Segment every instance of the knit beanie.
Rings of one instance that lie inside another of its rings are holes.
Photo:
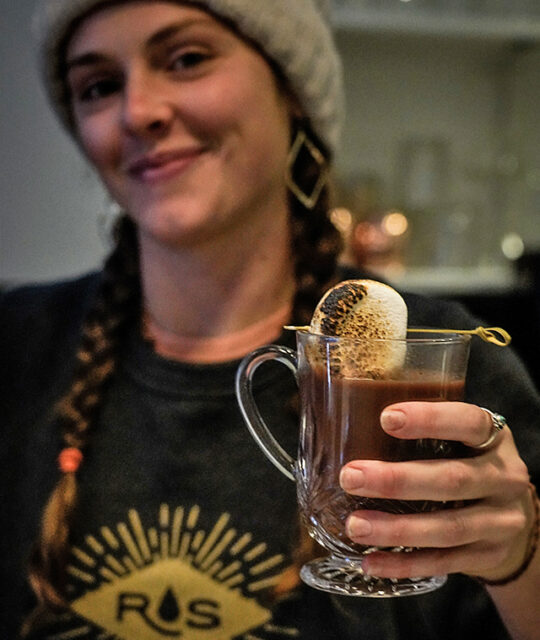
[[[206,8],[213,14],[233,23],[240,33],[257,44],[264,53],[277,64],[298,99],[316,134],[332,154],[336,150],[343,118],[343,92],[341,63],[333,39],[329,22],[330,0],[197,0],[192,2],[197,7]],[[65,80],[62,76],[63,48],[75,21],[102,5],[108,4],[111,0],[39,0],[33,26],[37,37],[42,77],[48,97],[59,118],[73,135],[74,129]]]

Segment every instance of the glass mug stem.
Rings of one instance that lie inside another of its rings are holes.
[[[411,400],[462,400],[470,337],[466,336],[421,337],[397,341],[381,341],[371,344],[317,335],[300,330],[297,334],[297,352],[279,345],[270,345],[256,350],[244,358],[236,373],[236,394],[243,417],[252,436],[269,460],[285,475],[296,483],[300,511],[311,536],[331,553],[327,557],[315,559],[303,566],[300,574],[304,582],[316,588],[333,593],[371,597],[393,597],[430,592],[446,583],[446,576],[388,579],[365,575],[362,570],[362,558],[378,548],[354,544],[345,533],[345,520],[352,511],[365,508],[397,513],[421,512],[442,508],[438,503],[361,498],[346,494],[339,485],[339,473],[343,465],[354,459],[378,459],[395,461],[459,456],[453,444],[429,439],[410,441],[396,439],[384,433],[379,420],[382,409],[395,402]],[[252,393],[253,376],[260,365],[273,360],[283,363],[294,375],[300,392],[301,406],[298,460],[294,460],[275,439],[259,412]],[[367,361],[392,362],[394,367],[385,379],[379,379],[380,372],[363,375],[362,358],[367,355]],[[395,546],[387,551],[406,553],[413,550]]]

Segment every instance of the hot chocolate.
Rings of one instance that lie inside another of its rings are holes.
[[[375,509],[395,513],[427,511],[442,507],[441,503],[426,501],[402,501],[364,498],[347,495],[339,487],[339,473],[344,464],[354,459],[372,459],[396,462],[409,460],[448,457],[465,457],[470,453],[462,443],[431,439],[411,440],[398,439],[385,433],[380,424],[380,416],[383,409],[393,403],[414,400],[431,401],[462,400],[464,391],[464,379],[444,379],[437,373],[422,371],[408,371],[405,379],[362,379],[330,377],[322,367],[311,366],[299,371],[303,421],[299,459],[306,462],[299,470],[305,477],[298,483],[299,497],[308,520],[338,544],[343,553],[342,543],[357,551],[361,548],[351,543],[345,535],[344,521],[354,509]]]

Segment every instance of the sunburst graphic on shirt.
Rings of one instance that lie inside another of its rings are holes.
[[[278,640],[299,637],[296,629],[273,625],[271,611],[257,602],[257,596],[277,583],[285,561],[284,556],[268,554],[266,543],[256,541],[250,533],[240,532],[230,526],[230,514],[223,513],[208,532],[199,526],[200,507],[196,505],[188,509],[161,504],[156,525],[145,529],[136,509],[129,511],[127,521],[119,523],[116,528],[102,527],[97,535],[87,535],[83,544],[72,549],[72,561],[69,566],[71,609],[75,615],[66,617],[62,631],[49,636],[49,640],[74,640],[90,637],[99,640],[151,640],[175,639],[188,640]]]

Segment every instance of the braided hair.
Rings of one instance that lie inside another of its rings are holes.
[[[137,238],[135,224],[125,215],[119,221],[116,231],[116,244],[103,269],[102,280],[93,305],[82,326],[80,347],[76,355],[76,366],[71,387],[57,405],[58,423],[65,446],[81,450],[89,446],[90,434],[101,407],[107,386],[114,374],[124,327],[141,315],[141,296]],[[337,280],[336,271],[337,257],[341,248],[341,236],[328,218],[329,189],[324,187],[315,206],[311,210],[290,195],[291,227],[291,249],[295,262],[296,291],[293,304],[293,320],[299,324],[309,322],[313,310],[323,293]],[[29,568],[30,582],[40,604],[37,611],[65,608],[66,568],[70,546],[70,532],[76,514],[77,498],[76,470],[63,472],[44,509],[39,537],[34,546]],[[294,180],[308,193],[320,168],[309,155],[299,159],[294,168]],[[27,620],[27,629],[33,624]]]
[[[81,329],[81,341],[75,357],[75,368],[71,387],[59,402],[56,409],[57,422],[65,447],[81,450],[87,446],[90,431],[99,411],[105,389],[114,372],[122,329],[140,311],[140,286],[136,232],[135,226],[126,216],[119,220],[116,230],[116,245],[104,266],[100,283],[93,306],[88,313]],[[40,602],[54,608],[65,607],[63,592],[65,584],[65,570],[69,548],[70,529],[74,518],[77,501],[77,486],[75,470],[63,472],[46,505],[42,516],[40,536],[34,545],[30,560],[29,571],[30,582]]]

